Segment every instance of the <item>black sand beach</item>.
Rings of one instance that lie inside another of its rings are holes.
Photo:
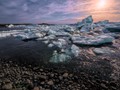
[[[3,90],[7,90],[3,88],[8,88],[8,90],[115,90],[119,90],[120,86],[119,82],[120,80],[120,76],[119,78],[120,72],[120,48],[116,46],[113,44],[105,46],[100,46],[103,47],[108,47],[115,52],[111,54],[111,53],[103,55],[97,55],[90,51],[96,47],[79,47],[82,51],[79,57],[71,60],[72,61],[61,63],[55,64],[49,63],[49,58],[51,57],[53,49],[47,48],[47,46],[43,43],[39,41],[35,41],[25,42],[19,40],[11,37],[6,38],[0,39],[0,88]],[[117,45],[120,45],[120,38],[116,39]]]

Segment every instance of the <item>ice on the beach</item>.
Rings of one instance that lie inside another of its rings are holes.
[[[103,48],[97,48],[93,49],[93,52],[98,55],[107,54],[112,53],[114,51],[110,50],[110,48],[105,47]]]
[[[80,48],[75,45],[72,45],[71,47],[71,51],[74,56],[77,57],[78,57],[81,51],[82,50],[78,49]]]
[[[58,54],[57,50],[54,51],[52,56],[50,60],[50,62],[54,63],[65,62],[72,59],[73,57],[77,58],[79,55],[81,51],[82,50],[78,49],[80,48],[75,45],[70,45],[72,46],[69,46],[65,49],[61,49],[61,50]]]
[[[81,45],[100,45],[109,43],[113,43],[111,42],[115,39],[113,37],[106,34],[102,34],[104,35],[92,36],[86,36],[72,37],[72,39],[73,43]]]
[[[71,56],[67,55],[63,50],[59,53],[55,50],[53,53],[53,55],[50,60],[50,62],[54,63],[58,63],[67,61],[71,59]]]

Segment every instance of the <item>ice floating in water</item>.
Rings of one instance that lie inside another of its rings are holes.
[[[0,38],[3,38],[15,35],[19,32],[21,31],[17,30],[19,31],[16,30],[12,30],[14,31],[0,31]]]
[[[47,44],[49,43],[49,40],[43,41],[46,45]]]
[[[34,39],[40,38],[44,36],[44,34],[40,33],[33,29],[34,30],[29,29],[25,29],[23,32],[19,32],[19,33],[14,35],[14,37],[19,38],[23,40]]]
[[[49,44],[48,47],[50,47],[50,48],[54,46],[54,44]]]
[[[15,27],[13,26],[15,25],[11,24],[7,26],[9,27],[7,28],[10,28]]]

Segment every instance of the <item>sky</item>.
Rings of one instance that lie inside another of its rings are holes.
[[[0,23],[51,23],[60,24],[71,23],[75,23],[79,21],[80,21],[86,17],[90,15],[92,15],[95,22],[97,21],[108,20],[112,21],[113,22],[119,22],[120,20],[120,0],[0,0]]]

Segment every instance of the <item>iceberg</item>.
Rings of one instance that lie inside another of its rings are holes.
[[[93,36],[82,36],[76,37],[72,37],[72,41],[74,44],[85,45],[95,45],[95,46],[109,43],[113,43],[112,42],[114,39],[115,38],[106,34],[101,34],[103,35]]]
[[[46,45],[47,44],[49,43],[49,40],[43,41]]]
[[[52,58],[51,56],[50,62],[54,63],[58,63],[59,61],[59,55],[57,51],[55,50],[53,53]]]
[[[48,46],[49,48],[50,46],[50,48],[54,46],[55,45],[50,43]]]
[[[58,63],[67,61],[71,59],[71,57],[65,53],[63,49],[62,49],[60,53],[59,53],[55,50],[53,53],[52,58],[51,56],[50,62],[54,63]]]
[[[81,51],[82,50],[78,49],[80,48],[75,45],[72,45],[71,47],[71,51],[74,56],[77,57],[78,57]]]
[[[108,48],[96,48],[92,50],[94,51],[93,52],[98,55],[107,54],[111,53],[113,51]]]
[[[80,29],[80,32],[90,32],[88,31],[93,30],[95,25],[93,24],[93,20],[92,16],[88,16],[88,17],[84,19],[80,22],[77,23],[77,28]]]
[[[8,25],[8,28],[13,28],[14,26],[15,25],[12,24]]]
[[[18,34],[14,35],[16,38],[19,38],[23,40],[24,41],[34,40],[38,38],[40,37],[38,36],[42,37],[42,34],[39,34],[39,36],[35,34],[32,30],[28,29],[25,29],[24,32],[19,32]]]
[[[98,26],[104,26],[109,23],[109,20],[103,20],[105,21],[100,21],[96,23]]]
[[[67,41],[61,38],[61,39],[56,40],[58,41],[52,41],[52,45],[53,44],[58,47],[61,48],[68,46],[67,45]]]
[[[47,36],[47,39],[55,39],[57,37],[54,35],[51,35]]]
[[[72,58],[70,56],[64,53],[60,53],[62,54],[59,54],[59,60],[60,62],[64,62],[70,60]]]

